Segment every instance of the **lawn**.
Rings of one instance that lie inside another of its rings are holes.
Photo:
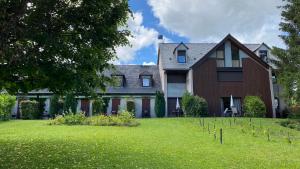
[[[110,127],[88,126],[49,126],[47,121],[26,121],[18,120],[6,122],[0,122],[0,168],[76,168],[161,168],[165,169],[170,168],[234,168],[238,169],[247,168],[270,168],[274,169],[281,168],[300,168],[300,132],[295,130],[282,127],[278,124],[279,119],[252,119],[251,127],[249,118],[242,118],[234,120],[229,118],[205,118],[204,123],[204,127],[200,125],[199,119],[193,118],[165,118],[163,119],[140,119],[141,126],[135,127]],[[219,137],[219,128],[223,127],[223,144],[220,144]],[[214,139],[214,123],[217,130],[216,135],[218,139]],[[270,142],[267,137],[269,128]],[[291,143],[287,140],[289,134]]]

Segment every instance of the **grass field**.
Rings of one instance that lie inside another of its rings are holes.
[[[152,168],[201,168],[205,169],[214,168],[234,168],[238,169],[247,168],[270,168],[275,169],[280,168],[289,169],[300,168],[300,132],[295,130],[282,127],[277,122],[281,120],[265,119],[252,119],[251,127],[248,118],[242,119],[236,119],[235,123],[233,119],[227,118],[205,118],[204,123],[204,127],[200,125],[199,119],[193,118],[165,118],[163,119],[142,119],[138,121],[142,124],[137,127],[110,127],[88,126],[49,126],[47,121],[18,121],[0,122],[0,168],[40,168]],[[219,128],[223,127],[223,144],[220,144],[219,137]],[[214,124],[215,124],[217,140],[214,139]],[[268,128],[270,135],[270,141],[267,140]],[[291,143],[289,143],[288,133],[290,136]],[[208,130],[209,123],[210,134]]]

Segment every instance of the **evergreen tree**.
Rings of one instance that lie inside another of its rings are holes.
[[[283,10],[281,14],[283,20],[280,24],[280,30],[284,33],[280,36],[286,45],[286,49],[279,48],[274,46],[272,53],[279,58],[273,61],[278,69],[276,70],[278,81],[283,88],[283,93],[285,97],[287,102],[290,106],[295,105],[300,103],[300,0],[283,0],[285,3],[285,5],[280,7]]]

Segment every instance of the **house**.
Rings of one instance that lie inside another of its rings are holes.
[[[243,44],[229,34],[220,43],[159,43],[158,63],[162,86],[162,90],[165,94],[167,116],[176,116],[176,101],[178,97],[180,100],[184,92],[187,91],[195,95],[201,96],[207,100],[209,112],[210,116],[222,116],[225,109],[230,107],[230,96],[233,95],[234,104],[237,108],[238,112],[242,113],[242,103],[245,96],[250,95],[260,96],[267,107],[268,117],[276,117],[275,110],[279,106],[275,103],[273,86],[274,78],[272,81],[272,68],[268,63],[269,59],[273,57],[270,52],[270,48],[264,44]],[[278,92],[276,92],[277,100],[277,104],[279,101]]]
[[[204,98],[207,100],[209,113],[212,116],[222,116],[225,109],[230,107],[230,96],[233,95],[234,104],[237,108],[238,112],[242,114],[242,107],[243,99],[248,95],[253,95],[260,96],[267,107],[268,117],[275,117],[277,112],[281,111],[285,106],[279,95],[281,89],[276,83],[276,77],[272,71],[274,67],[268,60],[275,58],[271,53],[270,48],[265,44],[243,44],[229,34],[223,40],[218,43],[159,43],[157,65],[146,66],[140,65],[116,65],[115,69],[104,71],[105,74],[116,79],[116,84],[112,86],[108,86],[106,91],[97,91],[97,93],[108,100],[107,114],[116,114],[122,109],[127,109],[129,104],[133,104],[136,117],[155,117],[154,107],[155,101],[155,91],[163,91],[166,103],[166,116],[170,117],[179,116],[176,107],[177,98],[180,101],[184,92],[186,91]],[[77,96],[78,102],[77,111],[83,111],[90,115],[92,114],[92,101],[83,96]],[[38,97],[46,99],[45,114],[49,112],[50,97],[52,93],[46,90],[31,91],[26,97]],[[12,113],[18,117],[18,103]]]

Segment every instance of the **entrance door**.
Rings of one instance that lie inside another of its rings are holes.
[[[150,99],[148,98],[143,98],[142,101],[142,117],[150,117]]]
[[[89,117],[89,113],[90,107],[89,100],[87,99],[82,99],[81,102],[81,111],[83,111],[87,117],[88,115]]]
[[[116,98],[113,98],[112,101],[112,109],[111,113],[114,115],[116,115],[118,113],[118,109],[120,105],[120,99]]]

